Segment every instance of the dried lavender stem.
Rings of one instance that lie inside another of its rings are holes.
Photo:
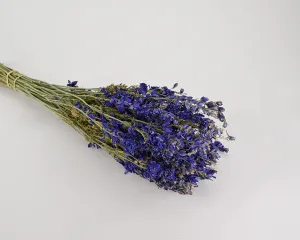
[[[0,64],[0,83],[16,91],[22,92],[29,97],[38,101],[86,138],[89,143],[89,147],[103,147],[120,163],[124,166],[127,172],[132,172],[157,184],[158,187],[178,192],[182,194],[191,194],[199,179],[213,179],[216,172],[214,166],[219,157],[218,151],[224,152],[228,151],[218,139],[235,140],[232,136],[223,134],[227,123],[223,113],[225,110],[220,101],[214,102],[205,97],[198,99],[186,96],[181,88],[179,92],[163,87],[150,87],[143,83],[138,86],[112,85],[102,88],[80,88],[76,86],[77,82],[69,81],[68,86],[63,86],[51,84],[25,76],[12,69]],[[218,126],[213,119],[216,119],[223,123],[223,128]]]

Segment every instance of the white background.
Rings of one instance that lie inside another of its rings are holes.
[[[213,240],[300,239],[299,229],[300,179],[299,139],[300,41],[299,18],[300,2],[296,0],[229,0],[223,1],[181,0],[114,0],[110,1],[72,0],[0,0],[0,62],[30,76],[57,84],[66,84],[68,79],[79,80],[80,86],[91,87],[104,86],[111,83],[135,84],[144,81],[153,85],[163,85],[172,86],[176,81],[190,95],[198,97],[205,95],[214,100],[222,100],[226,107],[230,133],[237,137],[237,141],[228,145],[231,152],[219,161],[217,180],[213,182],[202,181],[193,196],[185,196],[157,189],[155,185],[134,175],[123,175],[123,169],[106,152],[88,149],[85,140],[73,130],[37,103],[5,87],[0,89],[0,239],[7,240],[78,240],[142,239],[147,240]]]

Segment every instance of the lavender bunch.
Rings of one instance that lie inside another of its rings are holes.
[[[33,79],[23,75],[5,66],[0,63],[0,83],[37,100],[84,136],[88,142],[88,147],[105,148],[125,169],[125,173],[134,173],[154,183],[160,188],[177,192],[183,194],[192,194],[192,189],[197,186],[198,180],[207,179],[214,179],[216,174],[215,165],[220,156],[218,152],[229,152],[219,139],[234,140],[234,137],[228,135],[225,130],[227,123],[224,114],[224,109],[221,101],[210,101],[205,97],[198,99],[185,95],[183,88],[176,92],[177,83],[172,88],[151,86],[144,83],[134,86],[127,86],[123,84],[97,88],[79,88],[76,81],[68,81],[67,86],[60,86]]]

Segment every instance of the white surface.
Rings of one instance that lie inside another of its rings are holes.
[[[54,83],[65,84],[68,79],[79,80],[80,85],[88,87],[119,83],[134,84],[143,81],[156,85],[173,85],[176,81],[189,95],[198,96],[205,95],[215,100],[222,100],[226,106],[230,133],[237,137],[237,142],[228,145],[230,153],[219,162],[217,180],[213,182],[202,182],[193,196],[183,196],[157,189],[155,185],[134,175],[124,175],[122,167],[104,152],[88,149],[84,140],[79,135],[37,103],[11,90],[0,87],[0,147],[0,239],[7,240],[46,240],[109,239],[178,240],[211,239],[215,240],[299,239],[300,165],[298,150],[299,146],[299,106],[300,70],[299,0],[195,1],[153,0],[96,1],[61,0],[35,1],[0,0],[0,61],[28,75]]]

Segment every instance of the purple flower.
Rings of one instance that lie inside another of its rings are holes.
[[[206,102],[210,100],[206,97],[202,97],[201,100],[202,102]]]
[[[218,115],[219,120],[222,122],[226,121],[225,120],[225,117],[223,113],[221,112],[219,112]]]
[[[138,92],[142,94],[145,94],[147,92],[148,88],[147,84],[143,83],[140,83],[140,85],[138,89],[137,87]]]
[[[129,171],[131,173],[135,171],[133,170],[135,170],[137,166],[133,164],[130,162],[125,162],[124,165],[125,171],[126,169],[125,173],[126,175]]]
[[[90,118],[93,120],[95,119],[95,114],[93,113],[89,113],[87,114],[89,117]]]
[[[217,141],[216,140],[213,144],[217,149],[223,152],[228,152],[229,150],[229,149],[224,147],[224,146],[221,142]]]
[[[150,178],[154,180],[158,178],[161,175],[162,171],[161,166],[160,164],[155,162],[156,161],[150,161],[147,166],[147,171],[149,175]]]
[[[68,80],[68,82],[67,86],[72,87],[77,87],[77,85],[78,81],[72,81]]]
[[[78,102],[74,104],[75,107],[79,109],[82,109],[82,106],[80,102]]]
[[[225,108],[221,107],[218,107],[218,111],[223,112],[225,111]]]
[[[212,107],[216,106],[214,102],[211,101],[206,104],[208,108],[214,108]]]

